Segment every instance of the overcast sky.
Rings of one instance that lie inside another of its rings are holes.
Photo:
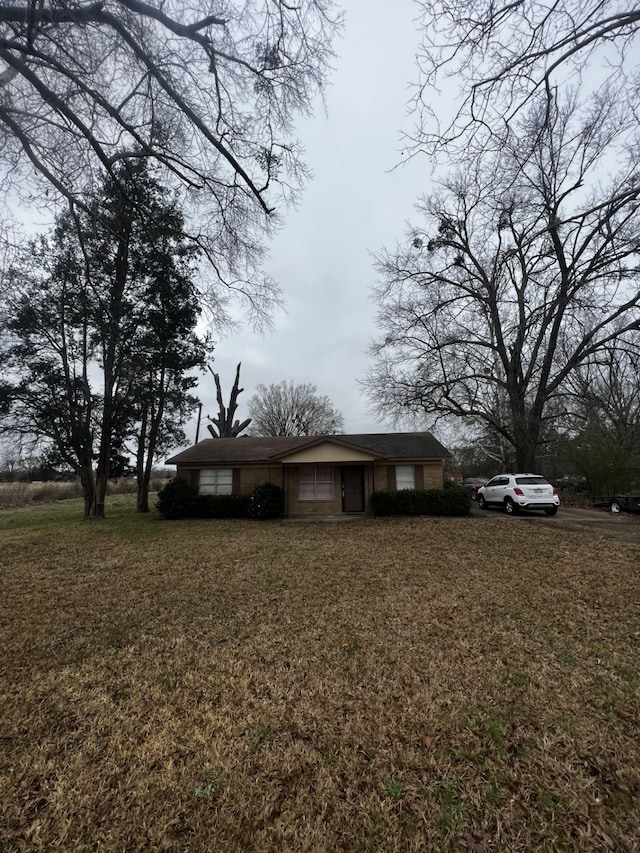
[[[285,380],[316,385],[318,394],[328,396],[345,418],[344,432],[382,432],[388,427],[368,413],[368,403],[358,384],[371,362],[365,350],[376,332],[375,311],[369,295],[376,276],[371,255],[402,237],[418,196],[429,188],[428,165],[424,157],[395,169],[400,160],[402,129],[410,129],[413,121],[408,114],[409,84],[416,79],[415,56],[419,40],[413,0],[341,0],[345,15],[345,32],[335,45],[337,55],[326,98],[326,115],[320,106],[313,118],[298,124],[298,135],[306,149],[306,161],[314,174],[297,208],[287,212],[283,228],[272,244],[265,270],[281,285],[287,308],[275,317],[273,331],[260,336],[248,329],[228,337],[214,336],[218,342],[213,367],[220,376],[226,404],[234,380],[236,363],[242,362],[238,418],[248,417],[246,404],[259,383],[267,385]],[[201,380],[197,393],[203,401],[203,416],[217,414],[214,381],[209,374]],[[195,440],[195,418],[186,428],[189,441]],[[203,426],[199,437],[209,437]]]

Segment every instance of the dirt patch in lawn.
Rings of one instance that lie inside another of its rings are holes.
[[[38,851],[184,851],[637,850],[640,785],[639,701],[640,547],[495,516],[480,524],[476,519],[367,521],[337,525],[232,522],[161,522],[155,517],[127,520],[117,515],[101,526],[44,518],[36,522],[4,520],[0,534],[2,741],[0,849]]]

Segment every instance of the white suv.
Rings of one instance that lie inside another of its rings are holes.
[[[503,507],[508,514],[517,514],[520,510],[541,509],[548,515],[555,515],[560,504],[557,489],[547,482],[544,477],[533,474],[502,474],[493,478],[485,485],[478,489],[477,496],[478,506],[483,509],[493,506]]]

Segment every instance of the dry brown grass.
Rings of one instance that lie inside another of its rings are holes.
[[[640,548],[497,517],[486,520],[381,520],[342,524],[165,521],[127,516],[123,505],[103,524],[85,524],[59,509],[24,510],[0,514],[2,733],[0,850],[31,851],[426,851],[640,850],[639,638]]]
[[[14,482],[0,482],[0,509],[10,508],[45,502],[70,499],[81,495],[81,488],[79,483],[75,482]]]
[[[82,490],[79,481],[58,482],[50,481],[42,481],[26,482],[0,482],[0,509],[12,508],[72,499],[81,496]],[[134,494],[137,488],[135,478],[123,478],[108,482],[107,495]],[[152,482],[152,489],[156,491],[166,483],[166,479],[158,479]]]

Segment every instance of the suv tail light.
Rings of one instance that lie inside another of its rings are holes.
[[[553,487],[553,496],[558,495],[558,489],[555,487]]]
[[[519,487],[515,487],[514,489],[514,493],[519,496],[524,496],[524,492]]]

